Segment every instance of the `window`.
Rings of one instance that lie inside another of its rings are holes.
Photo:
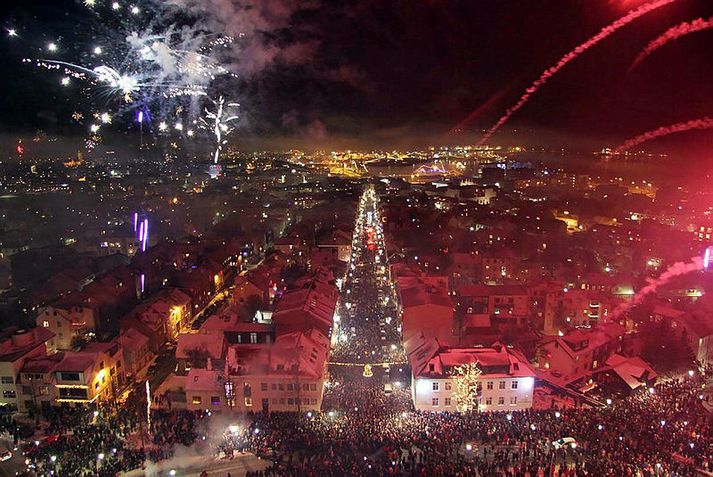
[[[268,383],[261,383],[261,391],[268,391]]]
[[[432,406],[436,407],[439,406],[439,398],[432,398]]]
[[[60,379],[64,381],[79,381],[80,379],[79,373],[60,373]]]
[[[492,405],[492,397],[487,397],[486,400],[486,405]]]
[[[308,391],[309,389],[309,384],[307,383],[303,383],[302,390],[304,391]]]
[[[437,382],[433,382],[432,385],[432,390],[435,391],[439,391],[439,383]]]
[[[504,397],[502,397],[502,396],[498,398],[498,405],[504,405],[505,402]]]
[[[278,387],[279,391],[284,391],[284,383],[278,383]]]
[[[22,394],[27,395],[31,395],[32,393],[32,388],[31,386],[23,385],[22,388]]]
[[[511,383],[511,389],[518,389],[518,382],[517,380],[513,380]]]
[[[488,381],[486,386],[488,390],[492,390],[493,388],[493,381]]]
[[[445,387],[446,392],[447,391],[451,391],[452,387],[452,383],[450,382],[446,382],[444,383]]]
[[[39,395],[43,396],[47,396],[49,395],[50,387],[47,385],[43,385],[39,386]]]
[[[252,407],[253,403],[252,402],[252,398],[250,397],[245,397],[245,406],[248,407]]]
[[[220,405],[221,401],[219,396],[211,396],[211,404],[214,405]]]
[[[69,398],[74,399],[88,399],[88,390],[84,388],[59,388],[59,398],[63,398],[65,399]]]
[[[3,397],[6,398],[16,398],[16,391],[12,390],[6,390],[4,391],[3,392]]]
[[[435,364],[433,363],[429,363],[429,372],[434,372],[435,370]]]
[[[315,398],[311,398],[311,403],[312,405],[316,405],[317,403],[317,399]]]
[[[192,400],[192,404],[197,405],[201,405],[202,403],[202,397],[200,396],[193,396]]]
[[[244,391],[243,395],[247,397],[251,396],[252,395],[251,384],[247,383],[244,383]]]
[[[316,385],[317,384],[314,383],[310,384],[310,391],[316,391]]]
[[[13,384],[14,382],[14,378],[11,376],[4,376],[0,377],[0,383],[5,384]]]
[[[287,386],[287,390],[289,391],[293,391],[294,389],[294,385],[292,383],[288,383]]]
[[[272,391],[276,391],[277,389],[277,385],[276,383],[272,383],[271,386]]]
[[[512,405],[516,405],[517,403],[517,398],[516,396],[512,396],[510,399],[510,404]]]
[[[250,343],[254,344],[258,342],[257,337],[257,333],[250,333]]]
[[[499,381],[499,389],[505,389],[505,386],[506,382],[504,381]]]
[[[43,327],[49,328],[48,327],[50,326],[49,321],[45,320],[44,322],[43,320]]]
[[[447,406],[451,406],[451,399],[452,398],[449,397],[445,398],[445,400],[444,405]]]

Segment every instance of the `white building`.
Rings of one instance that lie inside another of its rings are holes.
[[[417,410],[439,412],[445,411],[452,412],[458,411],[458,404],[465,398],[465,394],[458,391],[459,380],[465,379],[459,371],[459,367],[476,364],[479,375],[474,379],[470,394],[480,411],[505,411],[529,409],[532,405],[535,373],[521,354],[500,344],[492,347],[460,348],[441,347],[436,339],[426,339],[421,336],[408,340],[405,344],[412,370],[412,399]]]

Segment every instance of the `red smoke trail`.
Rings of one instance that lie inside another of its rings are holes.
[[[648,284],[636,293],[630,301],[623,303],[616,308],[608,318],[611,321],[615,321],[623,314],[627,312],[632,308],[640,304],[646,297],[655,292],[660,287],[664,285],[674,278],[678,276],[704,269],[703,264],[703,259],[700,257],[694,257],[688,262],[679,262],[675,263],[660,275],[656,278],[652,278],[648,279]]]
[[[699,18],[690,22],[684,22],[669,29],[661,35],[652,41],[641,51],[628,70],[631,71],[658,49],[669,43],[689,34],[713,28],[713,16],[708,19]]]
[[[659,137],[675,133],[696,129],[700,130],[709,129],[713,129],[713,119],[709,117],[692,120],[685,122],[678,123],[668,126],[664,126],[657,129],[646,132],[628,140],[614,150],[606,159],[610,159],[613,155],[617,155],[641,144]]]
[[[490,108],[508,92],[512,84],[509,84],[502,88],[494,94],[492,95],[482,104],[459,123],[451,128],[448,134],[455,134],[460,132],[469,124],[476,120],[486,111]]]
[[[513,114],[524,106],[532,95],[565,66],[581,54],[605,39],[618,30],[646,14],[652,11],[672,3],[677,0],[654,0],[628,12],[627,14],[600,30],[600,32],[565,55],[553,66],[543,72],[541,76],[526,89],[524,93],[516,104],[508,109],[502,117],[490,128],[479,142],[478,145],[484,144],[501,127],[508,121]]]

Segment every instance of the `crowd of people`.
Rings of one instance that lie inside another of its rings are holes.
[[[337,385],[325,401],[328,411],[313,415],[257,415],[245,435],[252,450],[276,457],[272,475],[394,475],[431,476],[469,475],[552,476],[556,475],[627,476],[694,476],[697,469],[713,470],[713,435],[708,416],[701,405],[699,380],[692,379],[664,383],[603,409],[533,410],[505,413],[478,413],[460,414],[412,412],[406,394],[399,392],[387,397],[377,388],[362,387],[354,382],[346,393]],[[573,445],[555,446],[554,441],[564,437],[573,437]]]
[[[389,275],[384,243],[374,231],[378,223],[375,200],[368,199],[359,209],[361,219],[355,232],[358,246],[353,248],[343,298],[340,302],[340,311],[339,338],[331,354],[333,361],[356,363],[383,362],[405,362],[405,357],[400,342],[400,337],[396,323],[397,316],[392,285]],[[372,226],[368,223],[365,217],[368,212],[372,213]]]
[[[694,476],[697,469],[713,471],[713,430],[709,415],[702,406],[701,375],[663,382],[604,408],[577,408],[465,414],[414,412],[408,391],[396,389],[389,395],[367,378],[344,378],[331,384],[325,395],[322,412],[282,413],[258,413],[243,417],[241,425],[227,434],[233,437],[216,445],[209,434],[217,427],[216,416],[205,412],[153,411],[149,433],[139,434],[144,423],[139,413],[123,410],[96,413],[84,407],[58,407],[47,413],[43,426],[44,438],[26,451],[36,475],[59,475],[113,477],[120,473],[171,457],[176,446],[185,445],[206,456],[250,451],[274,463],[258,475],[273,476],[353,475],[376,476],[617,476]],[[558,446],[553,442],[565,437],[574,438],[568,445]],[[3,421],[6,429],[13,424]]]
[[[29,449],[28,456],[37,475],[58,475],[111,477],[173,456],[178,446],[190,447],[196,455],[231,457],[248,450],[272,462],[265,470],[251,473],[256,476],[469,476],[556,477],[565,476],[626,477],[695,476],[698,470],[713,471],[713,433],[710,414],[704,409],[701,392],[704,376],[697,374],[663,382],[598,409],[589,407],[481,413],[414,412],[409,389],[395,388],[386,393],[379,379],[361,375],[346,365],[343,372],[333,367],[320,412],[280,413],[257,413],[240,417],[239,424],[227,425],[224,416],[174,409],[153,410],[149,421],[140,406],[115,409],[105,413],[83,407],[50,409],[44,416],[43,431],[46,438]],[[384,241],[376,240],[362,217],[357,229],[359,247],[355,247],[341,304],[340,336],[331,360],[353,363],[403,362],[404,358],[394,320],[396,313],[391,284],[377,257]],[[22,432],[14,421],[0,420],[0,429],[17,440]],[[371,211],[374,220],[377,203],[371,198],[359,209],[362,216]]]

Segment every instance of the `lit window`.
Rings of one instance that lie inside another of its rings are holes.
[[[197,405],[198,405],[202,404],[202,400],[201,396],[193,396],[192,400],[192,404]]]
[[[445,389],[446,391],[450,391],[452,389],[452,385],[451,382],[446,382],[445,385]]]
[[[246,397],[245,400],[245,406],[247,407],[251,407],[253,405],[251,397]]]
[[[433,382],[432,385],[432,390],[435,391],[439,391],[439,383],[437,382]]]
[[[506,385],[505,381],[500,381],[499,384],[499,389],[505,389],[505,383]]]
[[[498,398],[498,405],[504,405],[505,403],[504,396],[503,398],[502,396]]]

